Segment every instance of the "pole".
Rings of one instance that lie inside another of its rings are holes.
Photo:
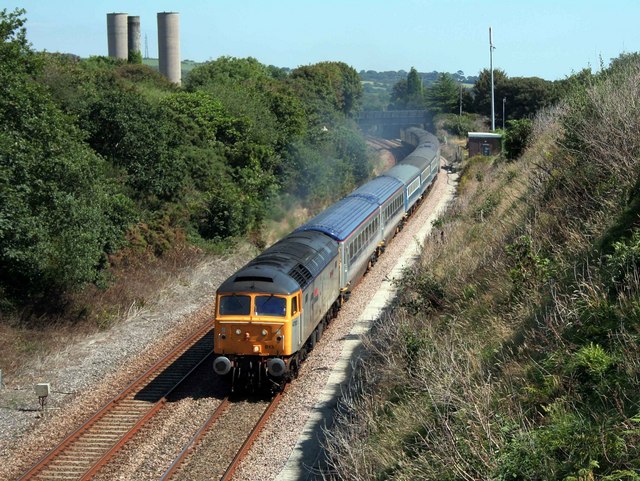
[[[461,82],[460,84],[460,88],[459,105],[459,114],[461,117],[462,113],[462,91],[463,87]]]
[[[493,52],[494,48],[492,38],[492,29],[490,26],[489,30],[490,44],[490,64],[491,86],[491,130],[495,132],[495,115],[494,94],[494,85],[493,62]]]
[[[502,128],[504,131],[505,127],[505,113],[506,97],[503,97],[503,104],[502,121]]]

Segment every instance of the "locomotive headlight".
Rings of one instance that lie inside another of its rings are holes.
[[[277,336],[276,340],[279,342],[282,341],[283,337],[284,336],[278,335],[280,336]]]
[[[266,336],[268,333],[266,329],[263,329],[261,332],[262,336]]]
[[[239,335],[243,332],[239,329],[236,329],[235,334],[237,335]]]

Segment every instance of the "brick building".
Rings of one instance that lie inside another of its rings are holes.
[[[484,132],[468,132],[468,141],[467,146],[470,158],[476,155],[480,155],[489,156],[501,154],[501,134]]]

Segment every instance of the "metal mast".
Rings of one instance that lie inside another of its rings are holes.
[[[493,28],[489,27],[490,51],[490,63],[491,85],[491,130],[495,132],[495,115],[494,94],[494,86],[493,63],[493,50],[496,48],[493,46],[492,33],[492,29]]]

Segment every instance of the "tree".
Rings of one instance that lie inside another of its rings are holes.
[[[541,108],[552,103],[558,99],[558,90],[554,83],[537,77],[521,77],[509,78],[504,71],[497,69],[494,73],[494,82],[495,112],[497,119],[502,117],[502,99],[506,98],[506,119],[518,119],[532,116]],[[491,95],[490,72],[486,69],[481,72],[478,80],[475,84],[472,91],[473,97],[473,112],[488,116],[491,114]]]
[[[388,109],[395,110],[399,110],[404,109],[406,105],[407,93],[407,79],[402,79],[394,84],[390,98],[391,102]]]
[[[416,69],[412,67],[407,77],[407,94],[408,98],[420,98],[423,93],[423,86],[422,81]]]
[[[533,116],[538,110],[556,100],[555,90],[552,82],[536,77],[517,77],[509,79],[501,92],[501,96],[496,98],[500,100],[506,96],[508,109],[506,116],[507,119],[519,119]]]
[[[460,86],[449,74],[442,73],[431,87],[426,91],[427,107],[434,113],[453,113],[459,110]]]
[[[347,117],[359,109],[362,93],[362,88],[359,75],[353,68],[342,62],[321,62],[317,64],[299,67],[291,72],[290,78],[293,82],[297,92],[303,100],[311,102],[311,107],[329,120],[335,111]]]
[[[40,75],[41,63],[30,49],[24,34],[23,10],[9,14],[3,9],[0,13],[0,76],[4,92],[0,99],[0,187],[0,296],[23,302],[36,302],[45,298],[58,303],[62,302],[61,293],[97,279],[107,253],[115,249],[130,220],[130,201],[106,178],[106,163],[83,143],[83,135],[56,106],[43,86],[34,81]]]
[[[406,79],[402,79],[394,85],[391,97],[391,105],[388,107],[393,110],[414,109],[425,109],[425,101],[422,81],[416,69],[412,67],[409,72]]]
[[[519,157],[524,151],[528,143],[532,130],[533,125],[531,119],[521,119],[519,120],[511,120],[507,122],[507,131],[506,129],[504,144],[508,159],[514,160]]]
[[[487,116],[491,116],[491,73],[487,68],[480,72],[479,77],[472,90],[473,100],[473,112]],[[500,69],[494,69],[494,95],[495,99],[501,99],[505,96],[508,79],[506,72]]]
[[[185,90],[193,91],[208,86],[225,83],[259,84],[272,79],[272,70],[251,57],[243,58],[239,58],[224,56],[213,61],[202,64],[193,69],[187,76],[184,83]]]

